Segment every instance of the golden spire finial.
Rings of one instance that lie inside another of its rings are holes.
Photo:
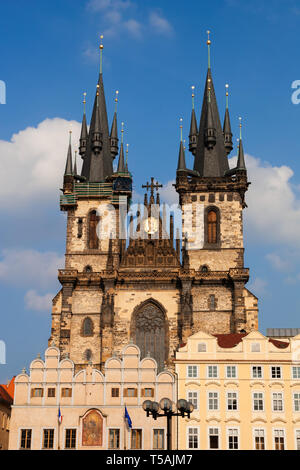
[[[180,118],[180,129],[181,143],[183,140],[183,118]]]
[[[208,53],[208,66],[209,70],[211,68],[210,53],[210,48],[211,42],[210,37],[211,31],[209,30],[207,30],[208,40],[207,39]]]
[[[122,126],[121,131],[121,142],[123,145],[124,139],[124,122],[122,122],[121,125]]]
[[[194,104],[195,92],[195,86],[193,86],[195,85],[191,86],[192,92],[192,109],[194,109],[194,106],[195,102]]]
[[[100,47],[99,45],[100,53],[100,74],[102,74],[103,57],[103,47],[104,49],[103,42],[103,36],[104,38],[103,34],[101,35],[100,36]]]
[[[229,88],[229,84],[227,84],[225,85],[226,91],[226,109],[228,109],[228,104],[229,90],[228,92]]]
[[[118,97],[119,92],[117,89],[115,93],[116,94],[115,99],[115,112],[117,112]]]
[[[85,92],[83,93],[84,99],[83,98],[84,110],[84,115],[86,112],[86,99],[87,93]]]

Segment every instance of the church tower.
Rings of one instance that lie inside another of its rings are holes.
[[[130,342],[138,345],[142,358],[150,356],[156,360],[159,371],[167,367],[172,367],[175,350],[191,335],[200,330],[213,334],[237,333],[257,327],[257,299],[245,287],[250,273],[244,266],[243,225],[242,218],[248,184],[242,139],[239,143],[239,156],[236,168],[229,170],[228,156],[233,147],[229,111],[227,102],[223,129],[221,126],[210,65],[207,74],[200,122],[198,126],[193,102],[189,142],[189,147],[195,159],[193,170],[187,169],[181,125],[181,137],[175,185],[182,211],[182,238],[175,226],[175,208],[168,213],[166,206],[161,207],[159,191],[162,186],[152,178],[145,186],[144,205],[138,204],[135,212],[132,203],[132,176],[128,169],[128,150],[124,154],[123,123],[121,142],[119,147],[117,116],[118,93],[115,100],[116,106],[110,130],[108,121],[102,69],[102,55],[104,47],[100,44],[100,70],[89,129],[87,125],[85,94],[79,152],[83,161],[81,175],[77,174],[76,155],[74,164],[70,138],[60,203],[61,210],[67,212],[67,227],[65,267],[59,270],[58,277],[62,287],[53,301],[51,336],[48,343],[58,346],[62,354],[73,360],[78,370],[90,363],[101,370],[106,360],[119,352]],[[118,154],[118,162],[113,163]]]
[[[244,265],[243,220],[243,211],[246,207],[245,194],[249,185],[245,163],[242,136],[240,132],[237,167],[229,169],[228,157],[233,148],[231,127],[228,103],[228,85],[226,85],[226,108],[223,128],[221,124],[210,64],[210,47],[211,43],[208,31],[208,66],[200,121],[198,129],[194,107],[194,86],[193,90],[193,104],[189,140],[189,148],[194,158],[193,170],[186,169],[186,163],[181,144],[176,179],[176,191],[178,192],[183,215],[183,237],[185,237],[190,276],[189,291],[193,300],[193,314],[183,319],[183,337],[187,337],[192,332],[202,330],[212,333],[236,333],[253,328],[257,328],[257,299],[245,287],[249,277],[249,271]]]

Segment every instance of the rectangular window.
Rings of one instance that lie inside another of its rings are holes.
[[[298,450],[299,452],[300,448],[300,430],[296,430],[296,450]]]
[[[296,380],[300,379],[300,366],[293,366],[292,369],[292,378]]]
[[[230,429],[228,429],[228,449],[231,450],[238,450],[239,448],[239,442],[238,429],[232,428]]]
[[[274,367],[276,366],[272,367],[271,368],[271,375],[272,379],[280,379],[282,378],[281,371],[281,367],[279,366]]]
[[[274,444],[275,450],[284,450],[285,448],[284,430],[280,430],[276,429],[275,431],[274,429]]]
[[[119,449],[120,447],[120,430],[118,429],[109,429],[109,449]]]
[[[226,366],[226,378],[237,378],[237,367],[235,366]]]
[[[43,449],[53,449],[54,447],[54,429],[44,429],[43,434]]]
[[[198,449],[199,447],[199,432],[198,428],[188,428],[188,448],[191,449]]]
[[[124,390],[124,396],[127,397],[137,397],[137,389],[135,388],[128,388]]]
[[[198,368],[197,366],[193,366],[189,365],[187,368],[187,374],[188,378],[197,378],[198,376]]]
[[[263,371],[262,366],[252,366],[252,378],[255,379],[262,378],[263,376]]]
[[[237,411],[238,409],[238,396],[237,392],[228,392],[227,395],[227,410],[230,411]]]
[[[273,393],[272,396],[272,401],[273,411],[275,411],[279,412],[283,411],[283,394],[281,393]]]
[[[219,429],[217,428],[209,428],[209,448],[212,449],[219,449]]]
[[[55,391],[56,392],[55,388],[48,388],[48,395],[49,399],[51,396],[52,398],[56,396],[56,395]]]
[[[251,346],[251,352],[260,352],[260,343],[252,343]]]
[[[264,411],[264,395],[263,393],[255,392],[253,394],[253,411]]]
[[[208,378],[218,378],[218,366],[208,366],[208,375],[207,373]]]
[[[255,450],[265,450],[265,431],[262,429],[255,429],[254,433],[255,443]]]
[[[154,429],[153,432],[153,449],[156,450],[164,450],[164,430],[162,429]]]
[[[193,404],[194,408],[194,410],[197,410],[198,408],[198,392],[190,391],[188,391],[187,396],[187,401]]]
[[[198,352],[206,352],[206,343],[199,343],[198,346]]]
[[[152,388],[145,388],[143,391],[144,398],[145,397],[153,397],[154,395],[154,389]]]
[[[132,429],[131,434],[131,449],[142,449],[142,430],[138,429]]]
[[[300,410],[300,393],[298,392],[297,392],[293,394],[293,398],[294,410],[295,412],[299,412]]]
[[[210,411],[214,410],[218,410],[219,408],[219,393],[217,392],[209,392],[208,395],[208,408]]]
[[[119,397],[119,388],[112,388],[111,391],[111,396],[114,397]]]
[[[21,432],[21,438],[20,445],[20,449],[31,449],[31,445],[32,431],[31,429],[22,429]]]
[[[65,449],[76,449],[76,429],[66,429],[65,440]]]
[[[61,395],[63,397],[72,397],[72,388],[62,388]]]
[[[31,396],[34,397],[43,397],[43,388],[33,388],[31,391]]]

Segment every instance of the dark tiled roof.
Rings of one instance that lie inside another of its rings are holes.
[[[242,340],[242,339],[248,335],[247,333],[242,333],[238,334],[218,334],[213,336],[216,336],[218,341],[218,345],[222,348],[232,348],[238,345]],[[269,341],[270,342],[276,347],[280,349],[286,349],[289,345],[289,343],[277,340],[270,338]]]

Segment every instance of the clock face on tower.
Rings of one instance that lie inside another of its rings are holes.
[[[158,221],[157,219],[153,217],[148,217],[144,222],[144,228],[145,232],[151,235],[157,232],[158,230]]]

